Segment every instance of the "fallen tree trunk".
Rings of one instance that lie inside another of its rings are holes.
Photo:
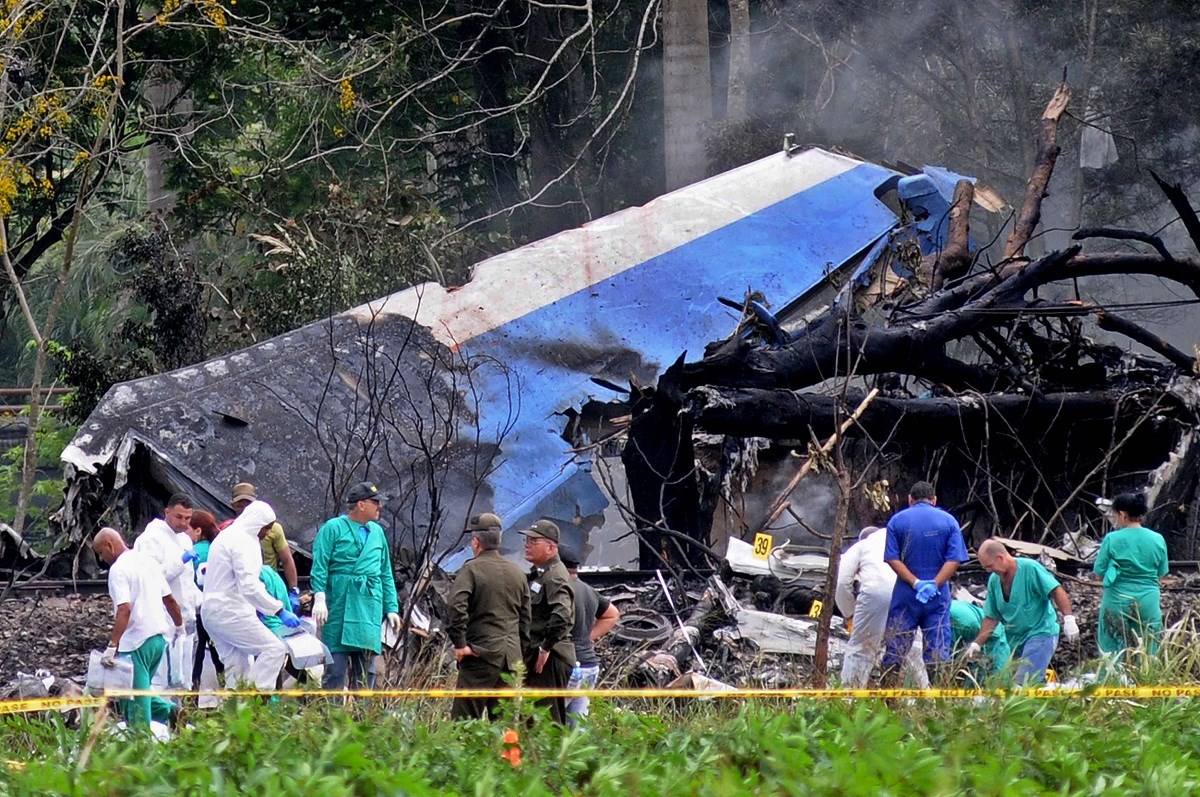
[[[851,435],[914,437],[934,435],[945,438],[951,430],[968,435],[981,433],[986,422],[1012,431],[1045,430],[1056,425],[1072,426],[1094,422],[1111,426],[1119,417],[1136,415],[1140,410],[1138,403],[1123,401],[1124,394],[1118,391],[1082,391],[1031,396],[1020,394],[969,395],[932,398],[910,398],[879,396],[859,421]],[[688,391],[686,409],[698,428],[710,433],[775,439],[806,440],[810,428],[825,429],[865,397],[865,391],[851,390],[843,397],[789,391],[703,387]]]

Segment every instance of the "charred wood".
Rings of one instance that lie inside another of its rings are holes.
[[[925,398],[877,397],[850,435],[917,437],[935,434],[943,440],[950,429],[969,435],[981,433],[986,422],[1017,430],[1046,430],[1058,424],[1069,426],[1094,422],[1108,426],[1122,413],[1131,416],[1139,412],[1136,404],[1122,400],[1123,395],[1116,391],[1083,391],[1032,396],[1018,394],[974,395],[945,398]],[[800,439],[807,436],[809,427],[825,428],[866,395],[852,389],[845,398],[788,391],[705,387],[688,392],[687,412],[694,418],[697,428],[713,433],[781,439]]]
[[[1177,183],[1168,183],[1152,170],[1151,175],[1179,215],[1194,245],[1200,251],[1200,220],[1183,190],[1182,186]]]
[[[1173,364],[1186,372],[1195,369],[1196,358],[1187,354],[1175,347],[1160,336],[1154,334],[1143,327],[1125,318],[1101,309],[1096,312],[1097,326],[1101,329],[1118,333],[1139,343],[1152,351],[1159,354]]]

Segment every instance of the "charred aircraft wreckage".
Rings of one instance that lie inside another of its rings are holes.
[[[1011,209],[991,191],[945,169],[886,167],[821,149],[795,147],[656,199],[482,262],[461,288],[418,285],[225,357],[113,387],[63,455],[69,487],[57,520],[68,537],[82,541],[102,516],[140,530],[173,491],[187,491],[205,508],[227,517],[230,486],[248,480],[274,505],[296,548],[303,552],[347,485],[370,478],[390,497],[383,513],[411,591],[431,562],[452,573],[466,557],[461,521],[473,511],[494,510],[511,529],[551,517],[590,567],[665,571],[701,577],[743,555],[758,533],[770,533],[775,549],[763,577],[787,557],[817,556],[817,572],[796,608],[776,586],[769,609],[805,611],[819,590],[832,533],[886,520],[916,477],[936,480],[941,504],[957,514],[972,542],[993,534],[1052,545],[1101,523],[1094,499],[1123,489],[1149,488],[1154,512],[1147,523],[1167,535],[1173,558],[1195,559],[1199,527],[1196,356],[1128,317],[1137,297],[1099,295],[1111,275],[1150,274],[1200,298],[1200,262],[1169,250],[1158,237],[1122,230],[1080,230],[1069,248],[1034,256],[1031,243],[1056,157],[1058,121],[1070,96],[1064,85],[1040,120],[1038,157],[1023,202]],[[708,606],[752,624],[754,608],[712,584],[697,604],[676,589],[681,617]],[[1159,181],[1194,243],[1200,243],[1200,223],[1180,188]],[[680,619],[673,645],[681,650],[696,641]],[[504,552],[519,558],[519,537],[506,534]]]

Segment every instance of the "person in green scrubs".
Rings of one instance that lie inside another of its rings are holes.
[[[1011,657],[1011,651],[1003,625],[997,625],[982,648],[981,655],[970,662],[968,669],[971,679],[980,684],[991,675],[1002,671]],[[967,601],[953,600],[950,607],[950,618],[953,655],[958,655],[979,635],[985,616],[983,608]]]
[[[347,512],[326,522],[319,530],[313,542],[310,582],[314,595],[312,615],[323,641],[332,653],[334,663],[326,668],[322,684],[325,689],[374,687],[374,659],[382,650],[382,624],[385,620],[396,633],[400,632],[401,621],[388,541],[379,522],[382,496],[374,484],[365,482],[352,486],[346,496]]]
[[[967,647],[965,654],[969,660],[977,655],[1000,623],[1004,624],[1013,656],[1019,660],[1013,679],[1018,685],[1041,682],[1058,643],[1060,628],[1055,611],[1056,606],[1063,614],[1061,630],[1065,641],[1074,642],[1079,638],[1079,630],[1066,592],[1050,572],[1036,560],[1013,557],[1002,543],[990,538],[980,545],[977,555],[981,564],[990,574],[984,610],[984,617],[979,634]]]
[[[1098,642],[1101,653],[1122,656],[1126,650],[1143,646],[1151,654],[1156,653],[1163,624],[1159,579],[1168,573],[1168,557],[1166,544],[1162,535],[1141,525],[1148,509],[1146,498],[1142,493],[1125,493],[1114,498],[1111,510],[1114,529],[1105,536],[1094,563],[1094,572],[1104,578],[1098,630]]]
[[[270,595],[283,603],[287,604],[289,590],[280,574],[269,565],[264,564],[260,572],[260,580]],[[283,638],[293,633],[292,629],[287,628],[277,616],[260,615],[260,619],[267,628],[278,637]]]

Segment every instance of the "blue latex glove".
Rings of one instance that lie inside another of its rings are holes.
[[[293,612],[300,608],[300,595],[298,589],[289,590],[288,597],[291,608]]]
[[[918,601],[923,604],[928,602],[939,594],[939,590],[934,580],[920,580],[915,584],[916,596]]]
[[[182,558],[182,562],[186,564],[194,561],[199,558],[197,554],[192,550],[188,550],[183,553]]]
[[[299,617],[293,612],[285,608],[278,613],[278,617],[284,625],[289,628],[295,628],[299,627],[301,622]]]

